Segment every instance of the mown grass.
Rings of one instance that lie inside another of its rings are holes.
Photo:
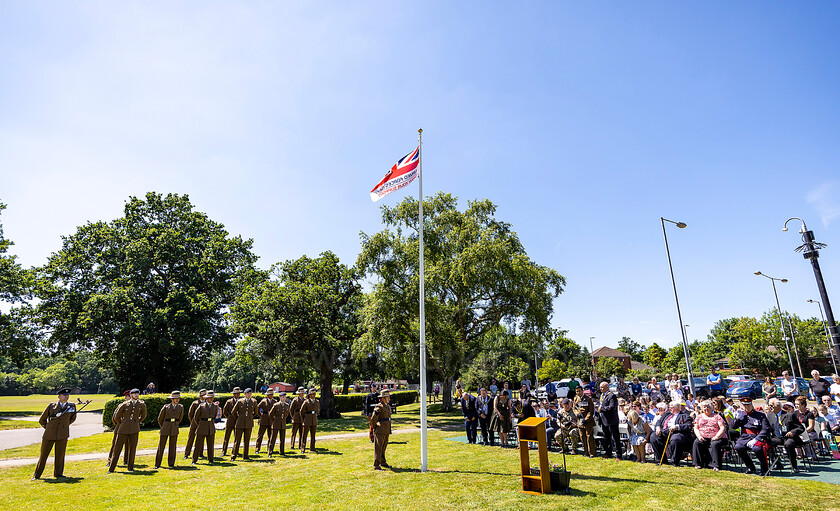
[[[24,420],[15,420],[0,418],[0,431],[4,430],[19,429],[23,429],[40,428],[40,424],[36,421]]]
[[[261,456],[254,461],[191,466],[179,460],[177,470],[152,471],[153,458],[140,456],[133,475],[120,467],[115,475],[107,475],[101,461],[67,463],[65,474],[72,477],[65,484],[50,479],[52,466],[48,464],[45,481],[29,482],[33,466],[0,469],[0,482],[4,489],[3,505],[8,509],[47,510],[56,507],[56,495],[68,495],[76,505],[89,509],[115,509],[196,508],[221,505],[225,507],[260,510],[277,508],[377,510],[518,509],[530,510],[599,509],[667,510],[700,509],[750,510],[771,509],[838,509],[837,486],[818,482],[750,476],[726,472],[716,473],[685,468],[660,467],[598,459],[569,458],[569,468],[572,472],[572,495],[531,496],[520,491],[518,451],[469,445],[444,439],[460,433],[433,431],[429,433],[429,473],[419,473],[419,433],[394,435],[387,456],[394,469],[381,472],[372,471],[372,446],[364,439],[324,440],[320,452],[272,459]]]
[[[24,416],[41,415],[49,402],[57,401],[57,395],[30,395],[28,396],[0,396],[0,416]],[[75,403],[79,398],[83,401],[92,400],[92,402],[84,408],[84,411],[98,412],[102,412],[105,403],[114,397],[113,395],[99,394],[94,395],[71,395],[70,399]]]

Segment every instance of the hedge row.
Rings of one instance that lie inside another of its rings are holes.
[[[156,394],[140,396],[147,406],[147,416],[141,426],[157,428],[157,417],[162,407],[169,403],[168,394]],[[336,411],[343,412],[362,411],[365,394],[348,394],[335,396]],[[104,406],[102,423],[105,427],[113,428],[112,416],[117,406],[124,401],[123,396],[109,400]],[[398,391],[391,393],[391,401],[398,405],[404,405],[416,402],[418,398],[418,391]],[[180,402],[186,409],[181,423],[182,427],[188,424],[187,412],[191,403],[197,398],[197,394],[182,394]],[[223,408],[227,400],[234,397],[230,394],[215,394],[214,399]],[[260,394],[251,394],[259,402],[264,396]]]

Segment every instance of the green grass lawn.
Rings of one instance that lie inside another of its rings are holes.
[[[270,459],[260,455],[251,462],[221,462],[209,467],[204,461],[193,467],[179,460],[177,470],[152,471],[153,458],[139,457],[134,475],[119,467],[116,474],[108,475],[101,461],[67,463],[65,474],[74,478],[58,485],[51,477],[52,466],[48,464],[44,481],[29,482],[33,467],[0,468],[4,507],[8,509],[47,510],[56,507],[56,495],[64,494],[86,509],[115,509],[194,508],[216,506],[260,510],[280,507],[299,509],[386,509],[391,510],[444,509],[522,509],[526,510],[603,509],[662,510],[704,509],[738,510],[787,509],[838,509],[838,486],[818,482],[749,476],[726,472],[714,472],[575,457],[567,458],[572,475],[572,495],[531,496],[520,491],[519,462],[517,450],[483,447],[444,440],[461,432],[429,432],[429,473],[419,473],[419,433],[394,435],[387,456],[394,469],[381,472],[372,471],[372,445],[365,439],[323,441],[320,452]]]
[[[49,402],[57,401],[57,395],[30,395],[28,396],[0,396],[0,416],[16,416],[35,415],[40,416]],[[84,411],[95,411],[102,412],[105,402],[113,398],[113,395],[98,394],[96,395],[71,395],[70,399],[74,402],[79,398],[85,401],[89,399],[93,401],[85,407]]]
[[[0,431],[5,430],[15,429],[19,429],[40,428],[40,424],[36,421],[22,420],[12,420],[0,418]]]

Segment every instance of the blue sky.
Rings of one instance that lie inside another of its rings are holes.
[[[189,194],[194,204],[234,233],[253,238],[262,265],[332,249],[349,265],[359,252],[359,233],[380,230],[380,213],[367,194],[392,164],[415,146],[418,127],[424,130],[424,191],[449,191],[463,201],[486,197],[498,205],[498,217],[513,224],[533,260],[563,273],[569,285],[555,303],[554,321],[580,343],[615,346],[623,335],[645,344],[675,345],[680,335],[659,217],[687,222],[687,229],[668,228],[683,316],[690,338],[704,338],[716,320],[734,316],[759,316],[774,304],[770,283],[752,273],[757,270],[791,280],[779,288],[783,308],[810,318],[819,312],[805,299],[818,297],[811,268],[793,249],[800,243],[797,233],[780,231],[787,217],[801,216],[828,247],[820,258],[828,288],[840,313],[840,32],[840,5],[835,2],[576,3],[432,2],[285,2],[1,3],[0,8],[0,199],[9,205],[1,220],[23,265],[40,265],[79,224],[118,217],[128,196],[154,191]],[[418,190],[413,186],[381,201],[391,205]]]

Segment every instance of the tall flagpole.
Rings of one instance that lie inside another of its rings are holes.
[[[421,472],[426,472],[428,463],[427,446],[427,406],[426,359],[425,326],[425,309],[424,304],[425,300],[424,263],[424,225],[423,202],[423,190],[422,185],[423,181],[422,162],[423,155],[422,146],[422,129],[418,129],[418,137],[419,159],[418,165],[419,183],[419,266],[420,290],[419,294],[420,336],[420,397],[421,405],[420,409],[421,415]]]

